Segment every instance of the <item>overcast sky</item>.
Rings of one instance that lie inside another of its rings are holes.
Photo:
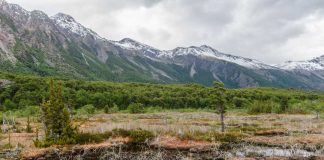
[[[204,44],[209,45],[222,52],[257,59],[271,64],[280,63],[287,60],[297,60],[310,59],[317,56],[324,55],[324,0],[8,0],[6,1],[18,4],[28,10],[41,10],[51,15],[61,12],[71,15],[82,24],[100,34],[101,36],[111,40],[119,40],[123,38],[128,37],[161,49],[172,49],[179,46],[203,45]]]

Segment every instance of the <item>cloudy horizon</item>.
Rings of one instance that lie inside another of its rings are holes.
[[[93,30],[103,37],[112,40],[119,40],[128,37],[157,48],[166,50],[181,46],[185,47],[192,46],[208,45],[222,52],[259,60],[271,64],[281,63],[290,60],[305,60],[324,55],[324,47],[321,43],[324,39],[324,1],[318,0],[228,0],[204,0],[200,1],[194,0],[121,0],[117,1],[111,0],[68,0],[6,0],[10,3],[15,3],[20,5],[27,10],[41,10],[51,16],[60,12],[68,14],[75,18],[79,22],[85,26]]]

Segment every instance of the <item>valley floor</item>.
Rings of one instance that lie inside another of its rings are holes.
[[[31,159],[37,157],[41,157],[54,151],[62,157],[67,157],[72,155],[73,158],[93,151],[101,150],[96,156],[104,156],[117,159],[151,159],[153,155],[157,159],[180,159],[184,157],[195,159],[205,159],[219,157],[230,159],[238,159],[259,157],[283,159],[294,157],[302,159],[312,158],[319,159],[324,158],[324,120],[320,119],[316,119],[314,115],[297,115],[275,114],[249,115],[241,113],[228,113],[226,116],[226,134],[230,134],[228,141],[226,135],[224,139],[210,138],[211,133],[219,133],[220,124],[218,115],[210,112],[194,112],[190,113],[168,112],[161,113],[131,114],[101,114],[80,116],[74,118],[75,125],[79,126],[80,131],[93,133],[110,131],[116,128],[120,128],[128,130],[133,130],[140,129],[149,131],[154,134],[154,139],[144,144],[139,151],[137,145],[127,145],[132,140],[128,137],[122,137],[116,136],[99,143],[70,146],[60,146],[40,149],[35,147],[33,143],[36,137],[35,128],[41,128],[41,124],[34,118],[31,118],[32,123],[33,133],[10,133],[10,144],[16,148],[8,151],[9,133],[4,134],[0,134],[0,148],[2,148],[0,156],[5,157],[16,156],[14,150],[26,159]],[[20,118],[16,120],[17,125],[17,129],[25,127],[27,122],[26,118]],[[121,158],[123,156],[117,154],[128,154],[133,156]],[[39,131],[39,138],[43,135],[42,131]],[[235,139],[235,143],[230,143],[231,139]],[[174,155],[175,157],[169,156],[167,155]],[[121,152],[122,148],[126,149]]]

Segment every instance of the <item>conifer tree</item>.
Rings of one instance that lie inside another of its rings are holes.
[[[68,110],[63,101],[62,93],[62,89],[61,85],[56,85],[54,84],[54,80],[50,80],[50,93],[49,100],[45,101],[41,104],[42,118],[43,123],[45,128],[45,133],[46,141],[51,141],[55,143],[73,143],[76,131],[76,129],[72,126],[70,118],[70,114]]]
[[[210,104],[211,107],[217,109],[216,111],[220,114],[221,128],[221,132],[224,132],[225,130],[224,115],[226,111],[225,103],[226,101],[226,97],[225,99],[226,93],[226,89],[224,88],[224,84],[223,84],[219,82],[214,82],[213,85],[214,83],[213,87],[211,87],[209,92]]]

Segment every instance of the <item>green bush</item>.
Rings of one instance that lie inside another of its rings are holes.
[[[102,133],[78,133],[75,139],[77,144],[81,144],[94,143],[99,143],[105,140],[110,138],[112,135],[112,133],[110,132],[106,132]]]
[[[233,100],[232,99],[235,108],[242,108],[246,107],[249,103],[247,99],[244,98],[234,97]]]
[[[95,113],[96,109],[92,104],[87,104],[89,105],[86,105],[77,110],[78,113],[81,114],[90,114],[90,115]]]
[[[17,105],[9,99],[6,99],[3,104],[3,105],[5,108],[5,110],[10,110],[18,108],[17,107]]]
[[[54,140],[55,139],[51,139],[39,140],[38,139],[33,141],[34,142],[34,146],[38,148],[44,148],[49,147],[53,145],[63,145],[72,144],[76,144],[76,142],[75,137],[62,137],[62,138]]]
[[[280,106],[281,105],[277,103],[270,100],[265,100],[267,101],[256,101],[249,106],[248,109],[248,113],[252,114],[267,113],[280,113],[285,112],[281,109],[284,109]]]
[[[244,136],[241,134],[237,132],[226,132],[228,133],[215,132],[211,131],[213,132],[186,132],[183,136],[182,134],[179,138],[186,140],[202,140],[212,142],[222,142],[233,143],[237,143],[241,141]]]
[[[129,137],[130,135],[129,131],[124,129],[113,129],[112,131],[112,135],[116,137],[117,136],[125,137]]]
[[[20,117],[37,116],[40,115],[40,107],[38,106],[27,106],[25,107],[24,107],[18,110],[15,110],[13,113],[15,116]]]
[[[154,134],[152,132],[140,129],[136,130],[129,130],[119,129],[115,129],[112,131],[112,135],[114,136],[129,137],[130,137],[134,143],[140,143],[149,141],[153,139],[154,138]]]
[[[132,139],[132,141],[136,143],[145,142],[152,140],[154,136],[152,132],[144,130],[131,130],[130,132],[130,136]]]
[[[112,107],[110,107],[107,105],[105,106],[104,111],[105,113],[109,113],[110,114],[119,112],[119,109],[117,105],[115,104],[114,103]]]
[[[135,114],[140,113],[145,113],[144,107],[143,104],[139,103],[132,103],[128,106],[127,110],[131,113]]]
[[[305,114],[309,113],[308,109],[304,107],[302,103],[298,103],[296,104],[290,105],[287,110],[287,113],[294,114]]]
[[[161,107],[158,106],[152,107],[153,106],[145,108],[145,113],[153,113],[166,111]]]

